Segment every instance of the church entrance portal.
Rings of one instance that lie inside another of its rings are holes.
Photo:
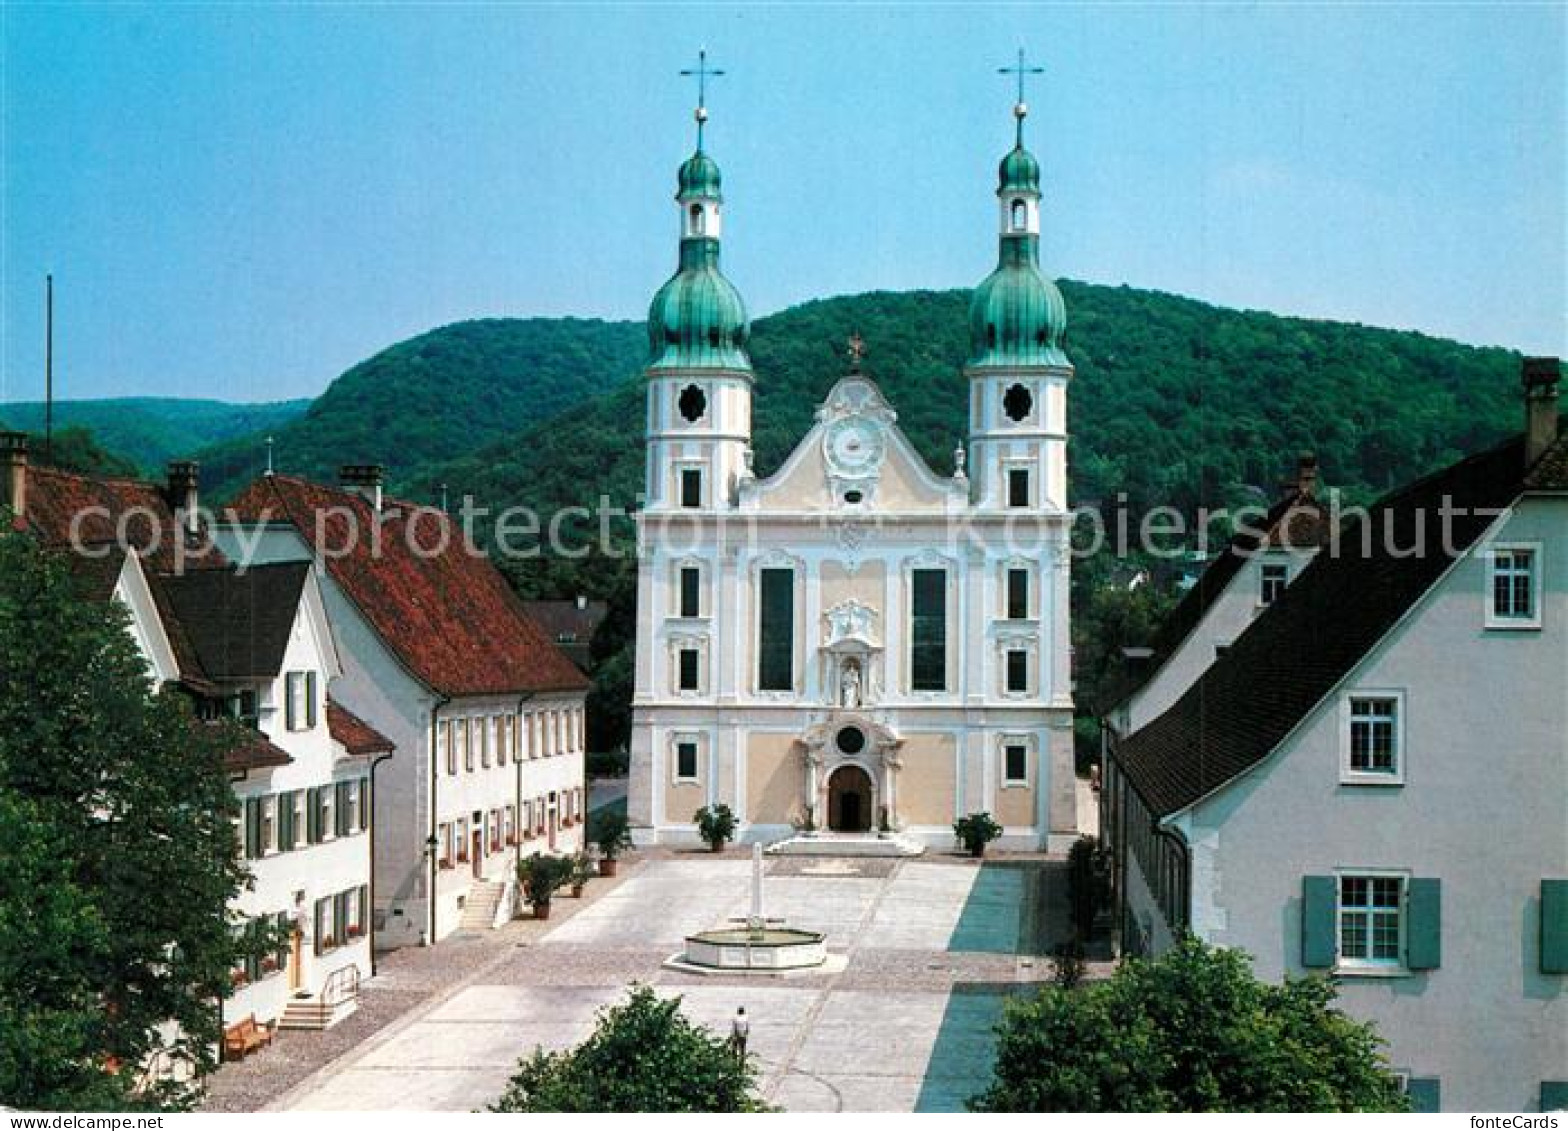
[[[872,818],[872,786],[868,774],[858,766],[844,765],[835,770],[828,781],[829,829],[838,832],[865,832],[870,830]]]

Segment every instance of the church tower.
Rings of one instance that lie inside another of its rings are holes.
[[[1057,287],[1040,269],[1040,166],[1024,144],[1024,122],[1028,112],[1022,90],[1023,64],[1020,58],[1015,145],[999,166],[999,260],[997,268],[974,292],[970,309],[971,354],[965,372],[970,381],[970,473],[975,489],[975,505],[982,510],[1020,509],[1055,511],[1066,510],[1066,393],[1073,369],[1061,347],[1066,325],[1065,304]]]
[[[720,170],[704,149],[705,104],[699,95],[696,152],[679,168],[677,201],[681,228],[678,271],[656,293],[647,319],[651,355],[647,369],[647,510],[719,510],[733,505],[736,484],[747,471],[751,430],[752,370],[746,347],[750,328],[743,300],[720,270],[720,242],[723,214]]]

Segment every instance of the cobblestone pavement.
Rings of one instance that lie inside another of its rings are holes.
[[[738,1005],[745,1004],[768,1098],[791,1110],[901,1111],[958,1109],[989,1077],[993,1026],[1006,996],[1050,977],[1045,955],[1066,927],[1063,866],[1042,857],[1005,857],[985,864],[935,854],[914,860],[841,862],[815,874],[795,860],[770,861],[765,912],[826,933],[829,950],[847,960],[840,972],[758,977],[693,975],[663,967],[687,934],[745,913],[750,861],[734,849],[726,854],[646,853],[617,880],[597,882],[582,901],[559,899],[551,922],[519,921],[488,935],[390,955],[355,1015],[327,1033],[283,1033],[273,1048],[218,1073],[209,1105],[212,1110],[386,1108],[452,1110],[480,1109],[500,1093],[517,1059],[538,1045],[563,1048],[590,1033],[596,1009],[621,997],[628,982],[641,981],[681,996],[687,1015],[724,1033]]]

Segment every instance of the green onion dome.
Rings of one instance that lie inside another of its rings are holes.
[[[1002,160],[999,167],[999,192],[1004,194],[1018,192],[1039,194],[1040,168],[1038,161],[1023,145],[1021,140]]]
[[[650,369],[714,368],[748,370],[752,367],[745,348],[749,337],[749,320],[740,294],[719,269],[719,240],[707,237],[690,237],[682,240],[680,269],[656,293],[649,312]]]
[[[676,199],[683,202],[696,198],[721,199],[721,174],[716,162],[700,149],[681,165],[678,174],[678,191]]]

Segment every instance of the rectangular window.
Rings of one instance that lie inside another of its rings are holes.
[[[911,688],[915,691],[941,691],[946,689],[946,627],[946,571],[942,569],[914,569],[911,574]]]
[[[1395,776],[1399,771],[1397,700],[1390,697],[1352,697],[1350,704],[1349,769],[1354,774]]]
[[[680,590],[679,603],[679,616],[686,618],[700,617],[700,569],[696,567],[681,567],[679,577]]]
[[[438,864],[440,868],[450,868],[452,864],[452,844],[451,829],[449,823],[440,823],[437,830]]]
[[[491,764],[491,740],[489,722],[485,717],[474,720],[474,726],[476,737],[480,750],[480,760],[483,768],[489,768]]]
[[[462,752],[464,770],[471,773],[475,767],[475,754],[471,723],[469,719],[454,720],[457,735]]]
[[[1028,784],[1028,747],[1024,744],[1010,744],[1004,746],[1004,783],[1011,785]]]
[[[262,855],[269,854],[277,850],[278,844],[276,837],[277,830],[276,821],[277,798],[272,796],[261,798],[260,807],[260,844]]]
[[[1006,652],[1006,690],[1010,693],[1026,693],[1028,689],[1028,651],[1013,649]]]
[[[1338,877],[1338,919],[1339,957],[1341,962],[1349,965],[1396,966],[1401,964],[1403,879],[1393,876],[1347,876]]]
[[[1011,568],[1007,570],[1006,615],[1008,619],[1015,620],[1029,619],[1029,570],[1020,568]]]
[[[329,896],[315,900],[313,907],[314,951],[318,956],[336,947],[336,940],[332,934],[331,914],[332,900]]]
[[[285,729],[291,732],[303,729],[306,715],[305,700],[305,672],[287,672],[285,678]]]
[[[764,691],[793,691],[794,615],[794,570],[789,568],[765,568],[760,571],[758,650],[758,687]]]
[[[444,763],[448,775],[455,775],[457,768],[456,752],[452,734],[452,724],[450,720],[443,720],[437,724],[437,757],[438,763]]]
[[[1008,469],[1008,506],[1016,508],[1027,507],[1031,506],[1030,475],[1029,469],[1017,468]]]
[[[353,782],[338,782],[335,787],[335,818],[334,831],[336,836],[343,837],[350,835],[355,831],[354,822]]]
[[[322,787],[317,790],[316,795],[318,810],[316,824],[320,840],[328,839],[329,832],[336,836],[335,809],[335,790],[330,787]]]
[[[693,741],[679,741],[676,746],[676,780],[697,780],[697,744]]]
[[[681,507],[691,509],[699,508],[703,506],[702,470],[693,468],[685,468],[680,471],[681,499]]]
[[[681,648],[678,653],[679,661],[679,681],[678,686],[680,691],[697,691],[699,687],[699,653],[697,649],[689,648]]]
[[[1261,566],[1260,579],[1260,592],[1259,601],[1261,605],[1271,605],[1284,593],[1288,580],[1288,567],[1282,563],[1266,563]]]
[[[1534,623],[1536,619],[1535,551],[1529,547],[1496,548],[1491,554],[1491,606],[1492,618],[1497,621]]]

